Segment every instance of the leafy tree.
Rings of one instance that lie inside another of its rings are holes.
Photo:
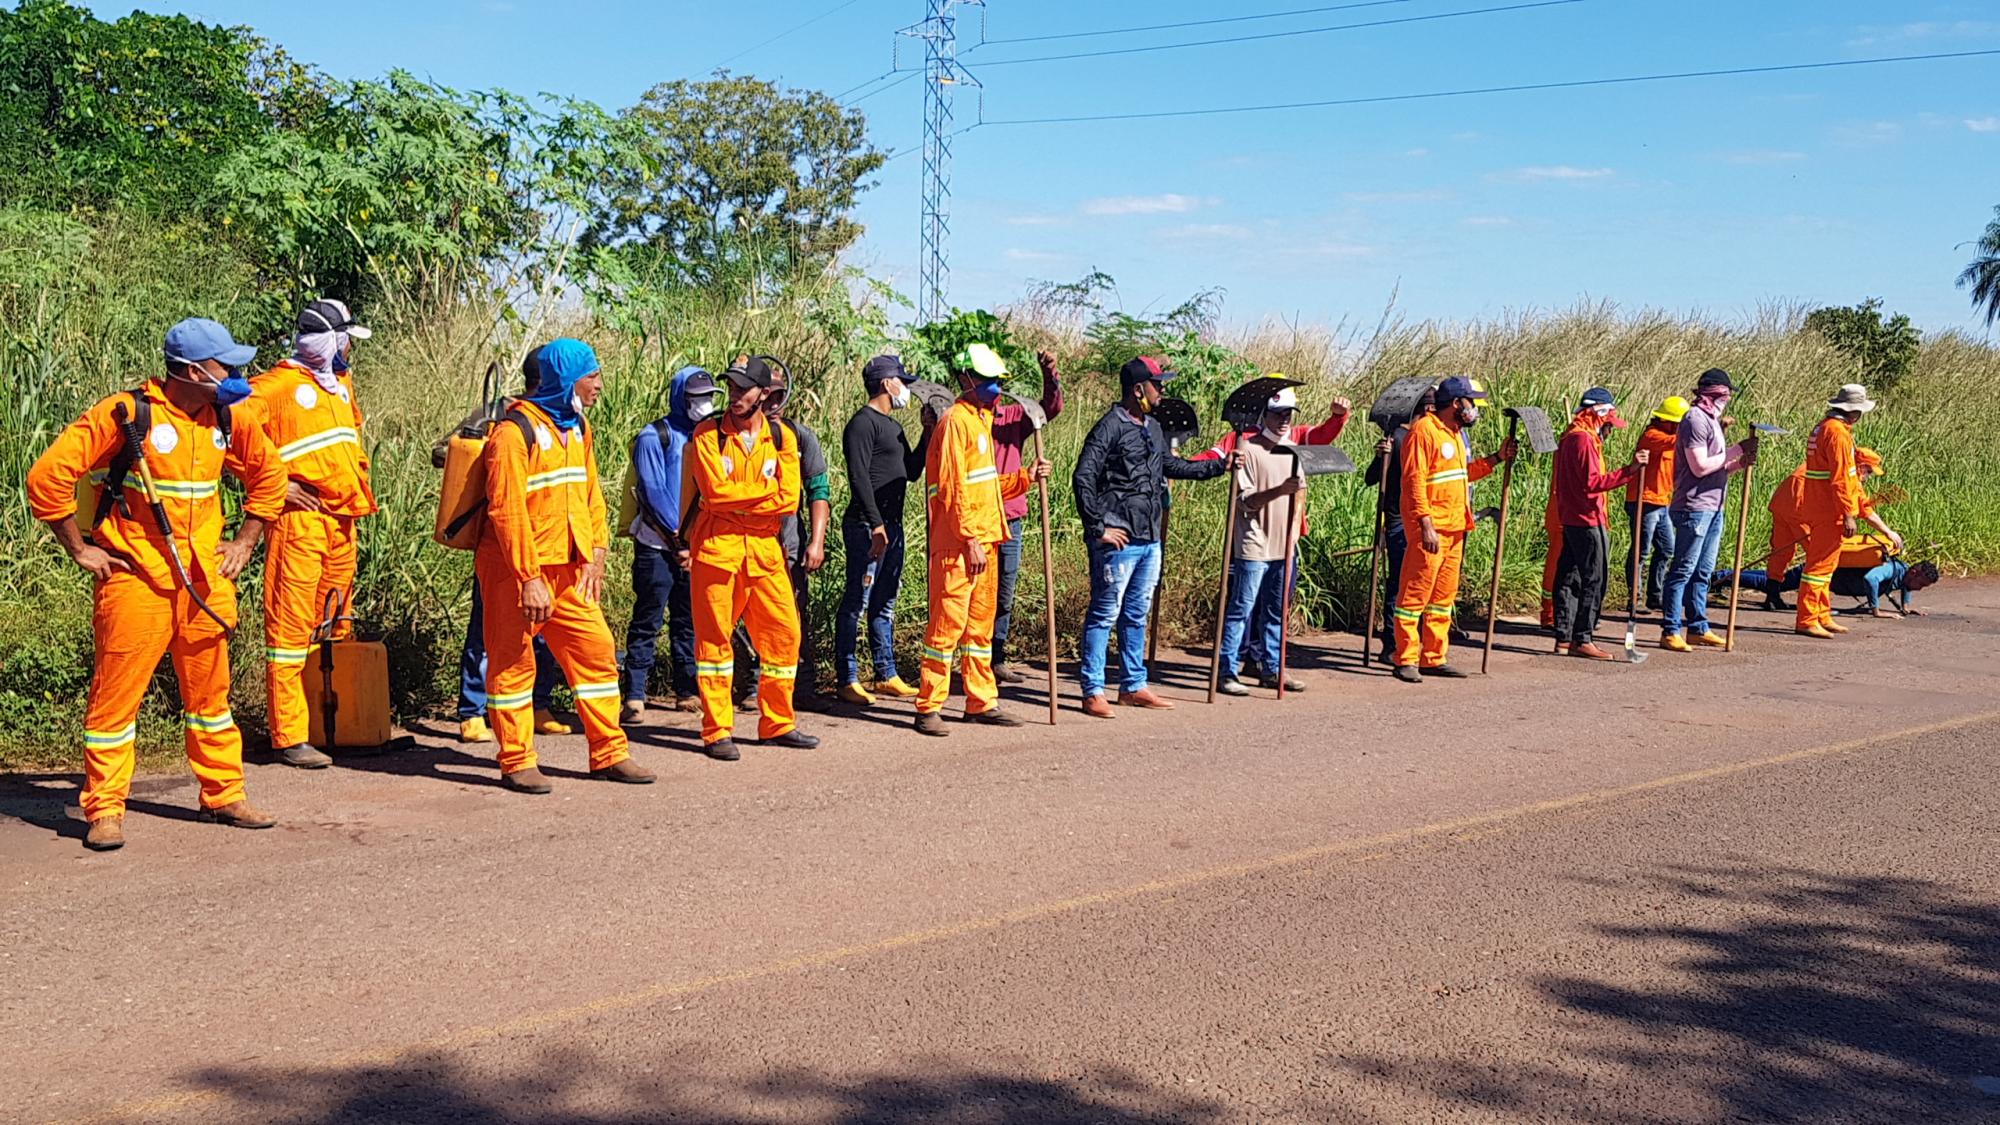
[[[1826,307],[1811,312],[1806,318],[1805,329],[1819,333],[1837,350],[1854,362],[1856,380],[1883,389],[1892,388],[1911,370],[1920,352],[1921,336],[1905,314],[1896,314],[1885,321],[1881,313],[1882,300],[1872,297],[1853,307]]]
[[[584,244],[653,257],[652,270],[681,269],[695,282],[705,278],[721,255],[755,245],[797,267],[824,265],[862,233],[850,212],[885,157],[867,141],[864,117],[821,93],[781,89],[770,82],[722,73],[707,81],[676,80],[656,86],[620,117],[635,128],[641,159],[628,167],[610,167],[592,208]]]
[[[1977,255],[1957,278],[1957,287],[1970,289],[1975,311],[1983,310],[1989,328],[2000,319],[2000,206],[1996,206],[1994,219],[1989,222],[1983,234],[1976,244]]]
[[[86,9],[58,0],[24,0],[12,13],[0,9],[0,196],[47,206],[134,204],[154,209],[193,209],[228,155],[269,128],[244,78],[256,42],[245,29],[212,27],[183,17],[135,12],[111,23],[95,19]]]

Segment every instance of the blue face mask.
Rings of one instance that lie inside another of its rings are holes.
[[[1002,392],[1002,385],[999,380],[988,380],[974,385],[973,394],[982,402],[989,405],[997,401]]]
[[[216,385],[216,401],[219,406],[232,406],[250,397],[252,389],[247,379],[243,376],[241,367],[229,368],[229,376]]]
[[[335,374],[343,374],[349,371],[349,365],[343,353],[338,351],[334,355],[332,362],[332,369]]]

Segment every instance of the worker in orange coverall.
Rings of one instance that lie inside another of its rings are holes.
[[[1404,521],[1416,549],[1405,553],[1394,609],[1396,648],[1394,677],[1413,684],[1425,677],[1462,678],[1467,674],[1448,665],[1450,627],[1458,593],[1466,534],[1472,525],[1469,486],[1515,455],[1511,440],[1496,454],[1472,460],[1468,455],[1466,431],[1476,422],[1487,394],[1477,380],[1455,375],[1443,381],[1435,392],[1436,411],[1412,422],[1401,459],[1401,499]]]
[[[955,358],[953,367],[963,392],[932,431],[926,459],[926,490],[929,519],[929,621],[922,653],[915,730],[931,737],[947,735],[940,711],[948,697],[952,657],[961,659],[967,721],[1006,727],[1022,726],[1021,720],[999,709],[992,646],[998,606],[998,547],[1010,537],[1004,503],[1024,494],[1033,481],[1047,478],[1051,467],[1045,459],[1003,477],[996,468],[993,432],[995,410],[1008,369],[987,344],[972,344]]]
[[[173,326],[165,338],[165,372],[137,389],[103,398],[63,431],[27,473],[27,491],[34,516],[50,526],[59,544],[94,580],[95,665],[84,720],[85,783],[80,803],[87,822],[86,847],[107,851],[124,845],[123,815],[136,758],[136,719],[161,655],[171,654],[182,698],[185,752],[200,784],[198,818],[235,827],[268,829],[276,819],[250,806],[245,797],[241,736],[230,711],[228,637],[237,620],[234,582],[285,501],[285,471],[257,424],[235,425],[226,410],[250,393],[240,369],[256,356],[254,347],[239,344],[214,320],[190,319]],[[224,543],[220,478],[225,469],[246,483],[243,519],[235,537]],[[146,498],[140,464],[125,461],[126,452],[141,458],[167,517],[164,529]],[[140,448],[128,451],[120,416],[141,435]]]
[[[1864,498],[1855,461],[1853,428],[1860,417],[1877,406],[1860,383],[1844,385],[1828,403],[1827,413],[1807,442],[1802,511],[1808,530],[1795,621],[1795,632],[1824,639],[1850,630],[1833,619],[1829,586],[1839,561],[1843,539],[1855,533]]]
[[[1765,572],[1768,577],[1775,565],[1780,581],[1766,581],[1766,609],[1781,610],[1792,608],[1783,604],[1779,587],[1797,552],[1808,540],[1809,530],[1804,514],[1807,467],[1803,464],[1775,488],[1768,505],[1772,518],[1771,542]],[[1893,544],[1898,554],[1902,549],[1902,537],[1890,528],[1876,511],[1872,500],[1864,491],[1860,501],[1859,515]],[[1862,481],[1881,473],[1884,461],[1876,450],[1858,446],[1854,453],[1857,478]]]
[[[351,596],[357,560],[357,521],[378,511],[360,434],[362,415],[347,366],[353,340],[370,336],[340,301],[315,300],[298,315],[293,356],[252,380],[253,405],[288,477],[286,506],[271,529],[263,581],[269,744],[283,763],[300,768],[324,768],[332,759],[308,743],[310,720],[303,679],[315,628],[326,614],[329,593],[344,605]],[[344,621],[333,629],[334,639],[344,638],[350,630]]]
[[[655,774],[631,760],[626,737],[619,725],[621,694],[614,642],[601,607],[604,561],[609,545],[606,510],[591,435],[580,412],[596,402],[603,388],[597,358],[587,343],[559,338],[539,351],[540,383],[493,428],[484,453],[488,507],[474,559],[484,607],[488,705],[504,785],[521,793],[544,794],[552,789],[534,753],[535,636],[543,637],[569,681],[587,740],[591,776],[629,784],[650,784]]]
[[[683,567],[692,577],[696,684],[702,710],[702,738],[705,753],[716,760],[735,761],[733,685],[735,662],[731,637],[736,622],[743,621],[760,662],[757,690],[759,711],[758,738],[763,745],[807,749],[817,747],[818,739],[798,729],[792,700],[801,640],[799,618],[781,537],[785,518],[798,513],[802,489],[798,434],[785,422],[767,417],[761,404],[775,382],[770,365],[761,357],[749,357],[726,369],[728,405],[723,415],[698,424],[683,450],[682,525],[687,544]]]

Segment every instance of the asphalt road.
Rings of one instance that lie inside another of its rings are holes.
[[[1247,1121],[1982,1122],[2000,1121],[2000,844],[1994,829],[2000,718],[2000,583],[1949,583],[1924,621],[1865,621],[1839,643],[1791,637],[1776,616],[1749,614],[1739,653],[1657,654],[1639,669],[1539,655],[1540,640],[1509,633],[1487,679],[1408,686],[1351,667],[1346,637],[1309,652],[1306,694],[1200,705],[1192,664],[1169,670],[1182,710],[1005,732],[959,727],[944,741],[905,734],[906,712],[815,722],[825,748],[709,763],[680,728],[645,735],[663,784],[637,790],[584,779],[581,739],[550,740],[557,792],[537,799],[498,790],[489,758],[442,747],[351,761],[317,774],[254,766],[251,795],[286,823],[255,835],[191,822],[192,783],[175,776],[143,781],[123,853],[85,853],[68,778],[0,781],[0,1104],[9,1120],[369,1121],[1142,1123]]]

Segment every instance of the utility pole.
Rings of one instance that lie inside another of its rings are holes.
[[[952,86],[981,87],[977,79],[957,61],[956,9],[969,5],[985,6],[985,0],[927,0],[927,18],[898,32],[923,41],[925,50],[924,68],[925,94],[920,246],[921,257],[918,314],[922,324],[945,318],[949,308],[947,297],[949,270],[946,253],[949,223],[951,141],[953,117],[951,107]]]

